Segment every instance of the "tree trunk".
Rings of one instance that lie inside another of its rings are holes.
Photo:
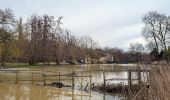
[[[59,65],[59,61],[60,60],[56,59],[56,64]]]
[[[1,63],[2,67],[5,67],[5,64],[2,60],[2,65]]]
[[[5,57],[6,56],[2,55],[1,60],[2,63],[1,64],[2,67],[5,67]]]

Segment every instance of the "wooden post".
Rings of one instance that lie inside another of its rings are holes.
[[[74,84],[75,86],[74,81],[74,77],[75,73],[73,71],[72,76],[72,89],[74,89]]]
[[[16,72],[16,80],[15,84],[18,84],[18,69]]]
[[[59,84],[60,82],[60,71],[59,73]]]
[[[104,89],[103,100],[105,100],[106,92],[106,83],[105,74],[105,70],[103,68],[103,81]]]
[[[33,84],[33,71],[32,73],[32,86]]]
[[[82,77],[79,77],[81,78],[81,100],[83,100],[82,92],[83,88],[82,90],[83,86],[82,81]],[[82,72],[81,71],[81,76],[82,76]]]
[[[81,78],[81,90],[83,86],[82,81],[82,77]],[[81,77],[82,75],[82,73],[81,71]]]
[[[128,74],[128,84],[130,87],[132,83],[131,80],[132,82],[131,75],[131,71],[129,71]]]
[[[43,74],[44,86],[46,85],[46,74],[45,76],[44,71],[43,69]]]
[[[91,80],[92,76],[90,74],[90,97],[91,95],[92,84]]]
[[[72,76],[72,100],[74,100],[74,84],[75,86],[74,81],[74,77],[75,73],[73,71]]]
[[[105,93],[106,86],[106,82],[105,75],[105,71],[103,71],[103,81],[104,91]]]
[[[137,66],[138,68],[137,72],[138,70],[137,74],[138,72],[138,83],[140,86],[142,82],[141,81],[141,75],[140,66]]]

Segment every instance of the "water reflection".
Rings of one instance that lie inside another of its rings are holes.
[[[97,100],[103,100],[103,94],[97,92],[93,92],[93,95],[90,96],[89,94],[83,91],[79,92],[78,90],[74,90],[74,95],[72,95],[73,91],[65,89],[60,89],[52,87],[45,86],[47,87],[41,86],[36,86],[26,85],[22,85],[16,84],[18,85],[12,84],[0,84],[0,100]],[[118,100],[115,98],[119,98],[118,96],[114,96],[114,97],[110,95],[106,94],[106,100]]]

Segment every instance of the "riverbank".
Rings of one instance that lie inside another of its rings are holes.
[[[32,65],[27,64],[29,63],[6,63],[6,66],[3,68],[7,67],[8,68],[34,68],[34,67],[38,68],[43,67],[47,67],[48,66],[49,67],[60,66],[64,66],[79,65],[95,65],[93,66],[98,65],[107,65],[122,66],[128,66],[132,67],[141,66],[145,66],[141,64],[132,63],[124,64],[110,63],[96,64],[83,64],[79,63],[75,64],[64,63],[60,63],[58,66],[57,64],[52,62],[53,63],[51,63],[44,65],[43,63],[39,63]]]

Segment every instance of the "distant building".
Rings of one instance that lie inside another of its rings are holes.
[[[91,59],[89,55],[87,55],[84,60],[85,60],[86,65],[87,64],[91,64]]]
[[[105,57],[101,57],[99,60],[100,63],[106,63],[106,58]]]
[[[107,55],[106,53],[106,56],[101,57],[99,60],[100,63],[112,63],[113,61],[113,56],[112,55],[108,53]]]

